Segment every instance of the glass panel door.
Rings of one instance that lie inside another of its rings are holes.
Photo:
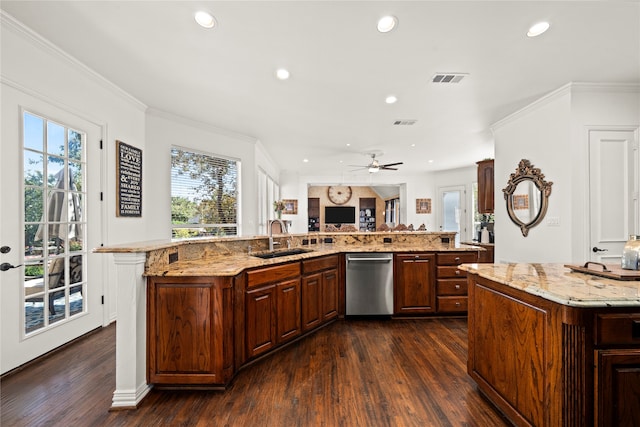
[[[85,178],[86,164],[84,150],[86,137],[85,133],[54,122],[29,112],[23,112],[23,157],[25,270],[23,287],[24,329],[25,335],[41,330],[85,311],[84,295],[86,295],[85,264],[87,249],[84,244],[86,227],[85,208]]]

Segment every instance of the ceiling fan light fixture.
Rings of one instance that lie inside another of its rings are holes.
[[[216,24],[215,18],[209,13],[205,11],[199,11],[195,13],[195,20],[198,24],[204,28],[213,28]]]
[[[528,38],[529,37],[536,37],[542,34],[548,30],[550,26],[551,25],[547,22],[543,21],[544,22],[539,22],[530,27],[527,33]]]
[[[368,169],[369,173],[376,173],[380,171],[379,167],[375,166],[369,166]]]
[[[393,95],[392,95],[385,97],[385,102],[388,104],[393,104],[397,102],[397,97]]]
[[[389,15],[388,15],[379,19],[377,26],[378,31],[382,33],[386,33],[392,31],[396,26],[398,22],[398,20],[395,16]]]

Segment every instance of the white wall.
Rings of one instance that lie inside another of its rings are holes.
[[[495,141],[495,162],[496,228],[497,242],[495,252],[496,262],[508,261],[531,262],[583,262],[588,259],[588,147],[587,132],[590,127],[611,128],[617,126],[638,126],[640,108],[638,100],[638,86],[567,84],[521,110],[493,125]],[[502,199],[502,190],[521,159],[528,159],[545,174],[545,180],[553,182],[547,215],[544,221],[530,231],[528,237],[523,237],[519,230],[508,218],[505,204],[497,202]],[[559,225],[548,225],[549,218],[558,218]]]

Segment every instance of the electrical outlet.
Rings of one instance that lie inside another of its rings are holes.
[[[178,252],[173,252],[175,253],[170,253],[169,256],[168,263],[170,264],[178,261]]]
[[[547,225],[552,226],[559,226],[560,224],[560,218],[558,217],[548,217],[546,223],[547,221]]]

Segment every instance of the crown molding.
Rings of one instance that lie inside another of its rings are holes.
[[[493,132],[497,129],[558,99],[568,94],[575,93],[640,93],[640,84],[632,83],[601,83],[579,82],[570,82],[552,91],[524,107],[505,117],[494,123],[490,128]]]
[[[217,127],[209,123],[200,121],[155,108],[150,107],[146,111],[147,115],[165,119],[191,127],[203,130],[212,133],[225,136],[254,144],[259,140],[257,138],[229,130]]]
[[[147,107],[145,104],[89,67],[22,23],[15,18],[4,11],[0,10],[0,24],[3,28],[11,31],[45,52],[62,60],[113,94],[129,103],[135,108],[142,111],[146,111]]]

